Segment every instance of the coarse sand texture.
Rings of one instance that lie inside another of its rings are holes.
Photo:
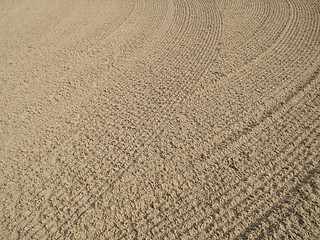
[[[232,239],[320,239],[320,0],[0,0],[0,239]]]

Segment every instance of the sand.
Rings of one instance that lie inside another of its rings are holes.
[[[0,239],[291,239],[320,239],[320,117],[320,2],[316,0],[250,0],[99,0],[0,0]]]

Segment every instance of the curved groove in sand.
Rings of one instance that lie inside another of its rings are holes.
[[[314,212],[307,218],[303,211],[314,203],[291,196],[306,190],[310,181],[318,176],[319,120],[320,13],[318,1],[285,0],[271,1],[150,0],[50,1],[0,0],[0,99],[0,138],[1,202],[3,217],[0,221],[0,238],[110,238],[114,239],[153,238],[179,239],[184,238],[225,238],[272,237],[283,234],[278,226],[292,220],[292,224],[303,232],[308,221],[314,219]],[[308,225],[308,237],[318,234],[316,225]],[[307,221],[294,222],[295,216],[303,216]],[[300,204],[297,214],[293,211],[292,204]],[[289,226],[290,237],[295,237],[297,233]],[[291,205],[286,209],[287,196]],[[283,214],[276,217],[275,210]]]

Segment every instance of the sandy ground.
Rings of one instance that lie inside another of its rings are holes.
[[[316,0],[162,0],[0,0],[0,239],[260,239],[320,239],[320,96],[320,2]]]

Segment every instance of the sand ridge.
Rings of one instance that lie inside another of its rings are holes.
[[[320,235],[319,158],[320,27],[320,3],[316,0],[307,1],[191,0],[102,0],[98,1],[22,0],[0,0],[0,212],[0,238],[5,239],[240,239],[273,238],[318,239]]]

